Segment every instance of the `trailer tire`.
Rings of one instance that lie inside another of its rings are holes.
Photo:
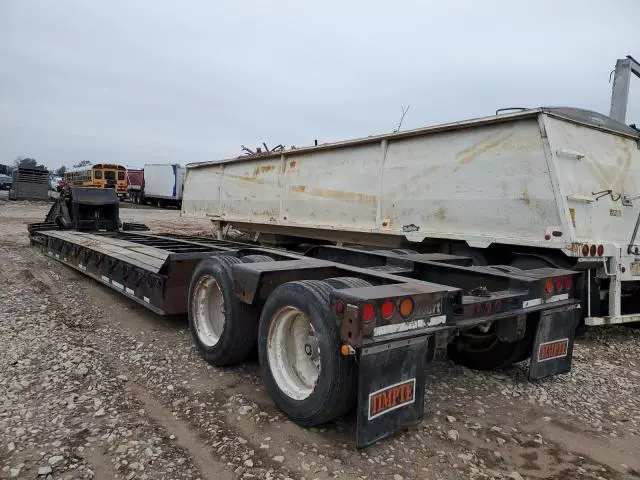
[[[468,257],[472,259],[472,265],[477,266],[485,266],[489,264],[484,254],[480,251],[467,246],[459,244],[456,244],[451,247],[451,255],[461,256],[464,257]]]
[[[337,290],[348,288],[354,288],[367,287],[372,285],[372,284],[362,279],[355,277],[335,277],[324,280],[324,282],[328,284],[332,287]]]
[[[258,336],[258,345],[261,373],[270,396],[292,421],[302,426],[313,426],[334,420],[353,408],[356,400],[357,386],[357,370],[354,357],[343,357],[339,350],[340,340],[339,329],[330,312],[329,297],[332,287],[326,282],[311,280],[283,283],[268,297],[261,314]]]
[[[255,345],[259,315],[258,309],[241,301],[234,294],[231,268],[233,264],[240,263],[240,259],[227,255],[203,259],[196,267],[192,276],[189,289],[189,304],[188,315],[190,329],[199,353],[206,361],[217,366],[224,366],[239,363],[248,357]]]
[[[531,356],[534,338],[538,323],[538,315],[531,315],[527,317],[524,337],[517,341],[508,343],[488,334],[479,336],[475,343],[468,333],[458,336],[448,346],[447,351],[449,358],[456,363],[477,370],[490,370],[507,367],[525,360]]]
[[[420,253],[416,251],[411,249],[407,249],[397,248],[398,249],[393,249],[390,251],[398,255],[414,255]]]
[[[243,263],[256,263],[269,262],[273,262],[274,260],[273,258],[266,255],[246,255],[248,256],[241,257],[240,260]]]

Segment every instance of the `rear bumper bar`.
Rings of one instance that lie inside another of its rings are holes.
[[[585,317],[585,325],[590,326],[597,326],[610,325],[631,323],[636,322],[640,322],[640,313],[633,314],[614,316],[590,317]]]

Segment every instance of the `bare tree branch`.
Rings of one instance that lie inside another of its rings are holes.
[[[241,145],[241,150],[245,152],[245,153],[249,155],[253,155],[255,152],[243,145]]]
[[[404,118],[410,107],[410,105],[407,105],[407,107],[401,106],[402,112],[402,114],[399,122],[397,127],[394,131],[394,132],[398,132],[401,128]]]

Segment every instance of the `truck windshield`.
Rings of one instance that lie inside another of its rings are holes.
[[[118,174],[118,180],[121,181],[125,180],[125,172],[123,171],[119,171]]]
[[[105,179],[115,181],[115,176],[116,172],[111,170],[105,170],[104,173]]]

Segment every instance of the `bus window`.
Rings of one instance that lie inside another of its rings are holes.
[[[107,170],[103,173],[105,173],[105,179],[108,180],[115,181],[115,171],[109,170]]]
[[[97,180],[101,180],[102,178],[102,171],[100,170],[94,170],[94,178]]]
[[[119,171],[118,174],[118,180],[121,181],[125,180],[125,172],[123,171]]]

